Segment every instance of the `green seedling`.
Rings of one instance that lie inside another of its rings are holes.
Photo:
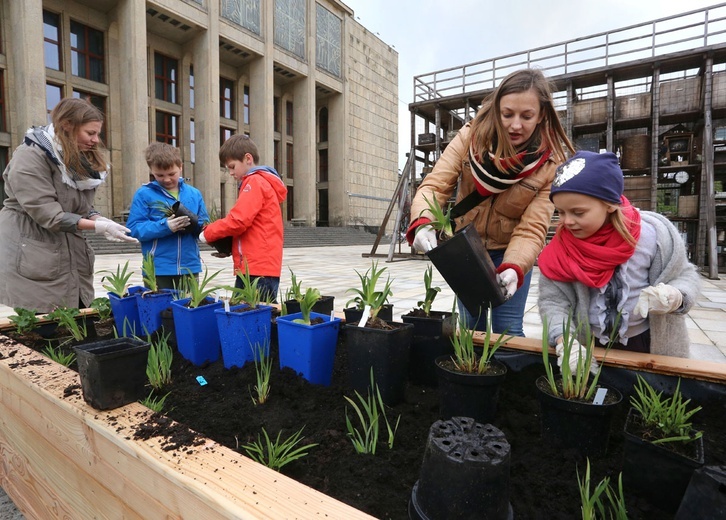
[[[292,322],[310,325],[310,316],[313,306],[320,300],[320,294],[318,289],[311,288],[307,288],[304,294],[297,300],[299,301],[302,317],[294,320]]]
[[[250,458],[276,471],[293,461],[306,456],[311,448],[317,446],[317,444],[309,444],[302,446],[297,446],[302,440],[301,434],[304,427],[285,440],[281,440],[281,436],[282,432],[279,432],[275,441],[272,441],[263,426],[262,431],[264,438],[264,443],[258,434],[256,441],[250,443],[242,446],[242,447]]]
[[[120,298],[128,295],[129,282],[134,273],[129,270],[129,261],[126,261],[122,269],[118,264],[115,272],[108,270],[99,271],[102,273],[109,273],[101,278],[102,286],[108,292],[114,294]],[[108,284],[102,284],[105,280]]]
[[[430,314],[432,305],[435,298],[442,289],[439,287],[432,287],[432,275],[433,271],[430,264],[424,274],[424,279],[425,293],[424,300],[418,302],[417,305],[428,317]]]
[[[80,320],[76,318],[80,315],[79,309],[75,308],[61,307],[56,307],[51,313],[47,314],[47,318],[54,320],[62,327],[67,330],[75,341],[81,341],[86,338],[88,334],[85,320]]]
[[[391,288],[392,282],[389,277],[382,291],[376,291],[376,285],[378,280],[387,268],[385,267],[379,270],[377,262],[374,262],[371,267],[363,275],[356,271],[361,283],[360,288],[350,288],[345,292],[352,292],[358,295],[347,302],[346,306],[354,303],[359,310],[363,310],[366,306],[370,306],[370,319],[375,318],[383,306],[393,294]]]
[[[455,369],[461,372],[473,374],[485,374],[489,369],[493,356],[503,343],[510,340],[514,336],[507,336],[500,334],[496,340],[492,342],[493,333],[491,319],[487,320],[487,329],[484,338],[481,357],[475,350],[473,338],[474,338],[475,331],[468,328],[463,317],[459,317],[458,324],[458,333],[451,336],[451,340],[454,351],[452,358]],[[491,317],[491,305],[488,316]]]
[[[445,212],[433,193],[431,193],[431,200],[425,194],[423,197],[433,220],[428,224],[436,230],[441,240],[445,240],[454,236],[454,233],[451,216],[451,207],[447,210]],[[423,210],[419,216],[419,218],[423,215]],[[423,226],[419,226],[417,230],[423,228]]]
[[[142,277],[144,286],[149,289],[149,291],[154,293],[159,292],[155,271],[154,256],[150,253],[148,253],[142,257]]]
[[[39,320],[34,309],[26,309],[18,307],[13,308],[15,314],[8,317],[13,324],[15,324],[16,330],[19,334],[24,334],[32,331],[38,327]]]
[[[208,296],[209,296],[220,288],[219,286],[211,286],[208,284],[223,271],[217,271],[209,277],[207,268],[206,267],[201,282],[189,271],[189,276],[187,276],[187,285],[189,292],[189,308],[196,308],[204,302]]]
[[[252,395],[252,400],[254,405],[260,405],[266,403],[269,398],[270,390],[270,381],[272,366],[272,357],[266,354],[269,352],[269,341],[265,345],[255,344],[253,348],[256,379],[256,384],[254,387],[254,395]]]
[[[163,410],[165,403],[166,399],[170,394],[170,392],[160,397],[154,397],[153,394],[153,389],[149,395],[139,402],[154,412],[159,413]]]
[[[151,345],[148,353],[146,373],[149,382],[153,389],[159,390],[172,382],[172,378],[171,367],[173,359],[173,350],[168,343],[171,333],[166,332],[158,335],[156,341],[152,341],[151,336],[147,336],[147,342]]]
[[[112,312],[110,304],[110,300],[106,297],[100,297],[96,298],[91,302],[90,307],[96,311],[100,320],[105,320],[111,317]]]
[[[400,422],[400,414],[393,428],[389,422],[385,412],[385,408],[380,391],[374,380],[373,370],[371,367],[370,378],[370,384],[366,398],[362,397],[359,392],[355,391],[357,402],[347,396],[343,396],[354,410],[361,428],[354,427],[346,408],[346,429],[356,452],[360,454],[370,454],[375,455],[379,439],[379,428],[382,417],[387,429],[389,450],[393,448],[396,432]]]
[[[64,352],[60,345],[54,348],[49,343],[43,351],[43,354],[54,361],[68,368],[76,359],[76,354],[72,352]]]

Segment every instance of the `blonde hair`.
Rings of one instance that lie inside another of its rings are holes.
[[[55,138],[59,141],[62,148],[64,164],[75,172],[79,177],[88,178],[89,174],[83,164],[82,159],[85,158],[94,170],[103,171],[107,168],[104,145],[100,140],[96,148],[86,151],[81,151],[78,146],[77,139],[77,133],[80,127],[91,122],[104,122],[104,117],[102,112],[87,100],[76,98],[64,98],[51,110],[51,119],[55,133]]]
[[[575,150],[562,126],[554,106],[550,84],[541,71],[536,69],[523,69],[509,74],[492,93],[485,98],[480,109],[471,123],[471,140],[473,151],[481,156],[489,151],[496,140],[496,147],[493,151],[495,164],[499,167],[501,159],[507,157],[516,157],[517,152],[508,139],[502,139],[506,134],[501,121],[500,101],[506,95],[525,92],[532,90],[539,99],[540,111],[543,117],[541,122],[537,126],[531,139],[538,144],[537,152],[551,151],[555,160],[560,163],[567,159],[567,151],[574,154]]]
[[[628,228],[627,218],[622,211],[621,207],[618,205],[610,205],[615,207],[615,211],[610,214],[610,221],[615,229],[623,238],[627,242],[632,246],[636,246],[637,242],[630,232]]]
[[[167,143],[159,142],[153,142],[145,149],[145,159],[149,168],[156,167],[163,170],[167,170],[175,166],[182,167],[181,151],[178,148]]]

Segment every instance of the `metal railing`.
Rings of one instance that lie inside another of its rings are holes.
[[[414,103],[493,88],[510,73],[521,68],[539,68],[550,77],[661,56],[682,51],[690,51],[726,42],[726,2],[714,6],[619,29],[468,64],[419,75],[414,77]]]

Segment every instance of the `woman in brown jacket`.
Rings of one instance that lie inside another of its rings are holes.
[[[548,197],[556,167],[566,159],[566,152],[574,150],[558,118],[548,82],[540,70],[524,69],[511,74],[486,98],[474,119],[465,125],[448,146],[420,186],[412,203],[411,214],[414,219],[407,232],[407,238],[414,248],[424,252],[436,246],[436,233],[430,225],[431,217],[426,200],[436,200],[443,207],[459,185],[455,202],[464,213],[454,220],[459,230],[469,223],[476,227],[497,269],[501,285],[506,288],[508,301],[492,310],[492,325],[494,332],[523,336],[523,316],[534,262],[543,247],[554,208]],[[459,307],[470,328],[486,328],[488,309],[480,309],[480,322],[459,303]]]
[[[15,151],[3,175],[7,197],[0,215],[0,304],[46,313],[58,306],[87,307],[94,298],[93,277],[94,254],[80,230],[93,230],[111,241],[136,241],[125,227],[101,216],[93,207],[95,189],[105,180],[107,167],[99,137],[103,122],[103,114],[86,100],[67,98],[60,101],[51,113],[52,124],[46,127],[34,127],[28,130],[23,143]]]

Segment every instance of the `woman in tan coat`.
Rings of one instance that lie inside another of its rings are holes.
[[[575,152],[557,116],[548,82],[540,70],[524,69],[511,74],[486,98],[474,119],[465,125],[444,151],[417,191],[411,207],[412,222],[406,236],[415,249],[425,252],[436,246],[437,237],[430,223],[432,219],[426,201],[436,199],[442,208],[457,188],[456,203],[461,216],[455,219],[458,230],[471,223],[476,227],[497,269],[501,285],[506,288],[508,301],[492,310],[492,325],[494,332],[523,336],[523,315],[534,262],[543,247],[554,208],[549,199],[549,192],[557,165],[565,161],[567,151]],[[460,303],[459,308],[471,328],[475,328],[476,320]],[[477,328],[486,328],[488,309],[481,308]]]
[[[60,101],[51,113],[52,124],[46,127],[34,127],[28,130],[23,143],[15,150],[3,176],[7,196],[0,217],[0,303],[46,313],[58,306],[87,307],[94,298],[93,278],[94,254],[82,234],[81,230],[93,230],[111,241],[136,241],[125,227],[101,216],[93,207],[95,189],[105,180],[107,168],[99,135],[103,125],[103,114],[86,100],[67,98]]]

